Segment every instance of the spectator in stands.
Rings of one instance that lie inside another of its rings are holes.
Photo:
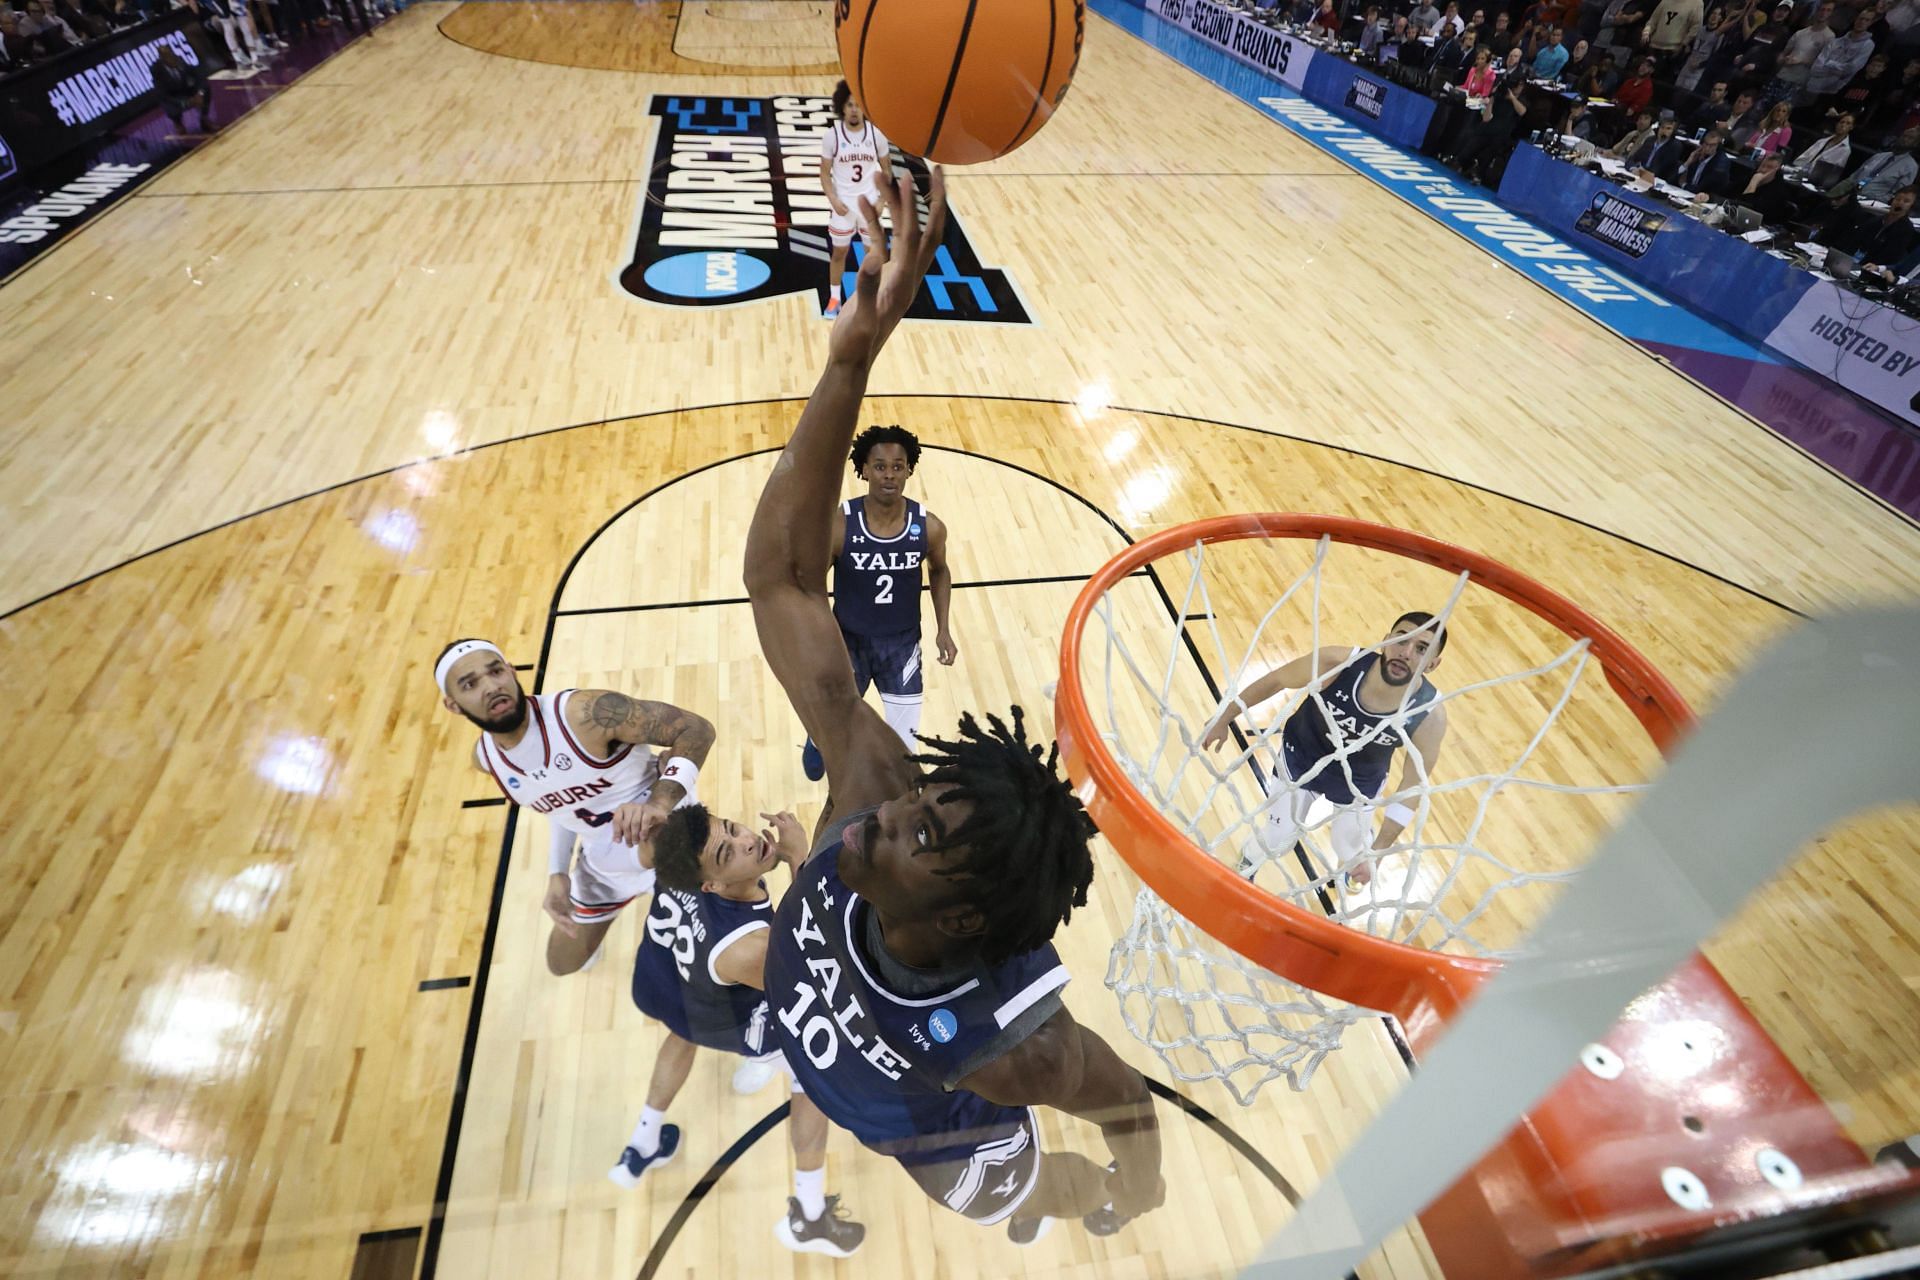
[[[1378,47],[1387,33],[1388,29],[1386,22],[1381,16],[1378,6],[1367,6],[1363,19],[1363,25],[1358,41],[1359,51],[1362,56],[1371,58],[1377,56]]]
[[[1639,149],[1643,143],[1653,137],[1656,127],[1655,121],[1651,112],[1642,110],[1636,118],[1635,127],[1626,133],[1605,151],[1608,156],[1618,159],[1631,155]]]
[[[1514,35],[1510,28],[1510,16],[1504,9],[1495,14],[1491,29],[1484,34],[1481,43],[1490,50],[1496,59],[1504,60],[1508,51],[1514,44]]]
[[[83,7],[66,0],[53,0],[51,12],[84,40],[98,39],[112,33],[113,25],[104,13],[96,10],[90,5]]]
[[[1856,119],[1849,113],[1843,113],[1836,121],[1832,133],[1802,151],[1794,162],[1796,168],[1811,170],[1811,177],[1815,184],[1824,187],[1832,185],[1843,175],[1852,147],[1850,136]]]
[[[1456,159],[1463,173],[1471,181],[1490,186],[1511,149],[1513,138],[1526,114],[1527,106],[1523,95],[1526,73],[1521,49],[1510,49],[1489,106],[1478,115],[1469,118],[1472,129]]]
[[[1696,130],[1727,125],[1732,115],[1732,103],[1728,101],[1729,84],[1724,80],[1716,80],[1712,85],[1706,98],[1686,116],[1685,123],[1688,128]]]
[[[1627,165],[1636,170],[1669,181],[1691,149],[1691,143],[1677,135],[1677,122],[1669,115],[1660,121],[1653,134],[1625,157]]]
[[[152,67],[154,83],[161,96],[163,110],[177,129],[184,129],[184,113],[189,107],[198,108],[201,133],[210,132],[212,128],[211,95],[208,84],[199,68],[183,61],[171,45],[162,43]]]
[[[1722,149],[1724,134],[1720,129],[1710,129],[1677,166],[1674,175],[1667,179],[1675,185],[1696,193],[1696,201],[1724,196],[1734,182],[1730,161]]]
[[[20,20],[20,27],[23,33],[40,45],[48,55],[77,47],[84,42],[79,34],[53,12],[46,0],[26,0],[25,10]]]
[[[1633,74],[1619,85],[1613,96],[1624,110],[1637,114],[1649,107],[1654,91],[1654,60],[1650,57],[1642,57],[1634,67]]]
[[[1843,253],[1858,256],[1864,270],[1876,267],[1884,272],[1889,264],[1901,261],[1914,251],[1920,240],[1909,221],[1915,198],[1915,187],[1908,185],[1891,194],[1887,209],[1881,213],[1859,208],[1845,210],[1824,222],[1815,235],[1815,241]]]
[[[1763,98],[1767,105],[1803,94],[1812,65],[1821,51],[1837,37],[1830,25],[1834,9],[1833,0],[1821,0],[1809,24],[1788,38],[1775,65],[1775,74]]]
[[[1474,56],[1479,51],[1477,31],[1469,27],[1457,35],[1450,36],[1442,40],[1436,49],[1433,65],[1451,78],[1465,67],[1471,66]]]
[[[1805,92],[1810,100],[1819,101],[1839,92],[1866,64],[1874,51],[1874,42],[1868,30],[1874,20],[1874,9],[1864,8],[1857,12],[1847,35],[1836,38],[1822,49],[1809,70]]]
[[[1591,141],[1594,128],[1594,124],[1587,103],[1584,99],[1577,98],[1569,104],[1566,114],[1558,128],[1558,132],[1564,137],[1569,136],[1585,141]]]
[[[1737,15],[1717,7],[1709,13],[1702,29],[1695,38],[1687,56],[1676,75],[1676,86],[1693,93],[1706,76],[1708,65],[1728,40],[1728,35],[1737,21]]]
[[[1434,32],[1437,38],[1457,37],[1464,31],[1467,25],[1465,19],[1460,16],[1458,3],[1453,0],[1449,0],[1441,13]]]
[[[1731,202],[1749,207],[1759,213],[1764,223],[1778,225],[1796,219],[1806,199],[1801,189],[1782,177],[1784,166],[1782,157],[1776,154],[1763,157],[1758,163],[1753,177],[1742,187],[1729,195]]]
[[[1884,20],[1889,28],[1891,47],[1901,56],[1909,59],[1920,55],[1920,0],[1899,0],[1896,4],[1888,10]]]
[[[1570,88],[1577,86],[1591,68],[1595,60],[1590,42],[1583,38],[1575,41],[1571,48],[1570,56],[1557,77],[1562,83]]]
[[[1461,83],[1470,111],[1481,110],[1481,103],[1489,112],[1491,108],[1491,98],[1498,81],[1498,72],[1492,64],[1491,51],[1483,46],[1474,51],[1472,63]],[[1462,122],[1467,129],[1471,128],[1472,120]],[[1462,145],[1465,139],[1460,137]]]
[[[1580,81],[1574,87],[1577,93],[1589,98],[1611,99],[1620,82],[1620,77],[1614,65],[1614,59],[1611,52],[1603,50],[1597,54],[1593,65]]]
[[[1790,121],[1790,104],[1783,101],[1774,105],[1750,140],[1750,145],[1763,154],[1784,151],[1791,143],[1793,131]]]
[[[1790,21],[1793,10],[1791,0],[1783,0],[1773,11],[1772,16],[1761,23],[1740,46],[1733,60],[1736,78],[1742,85],[1759,87],[1769,80],[1785,44],[1792,34]]]
[[[1896,139],[1896,146],[1871,157],[1828,194],[1843,199],[1847,194],[1856,192],[1861,200],[1887,202],[1895,191],[1913,184],[1920,173],[1920,165],[1915,158],[1916,147],[1920,147],[1920,129],[1910,129]]]
[[[38,57],[32,41],[19,30],[19,14],[12,9],[0,6],[0,66],[9,70],[20,69]]]
[[[1439,23],[1441,12],[1432,4],[1431,0],[1419,0],[1407,15],[1409,24],[1417,35],[1430,33]]]
[[[1381,64],[1400,61],[1403,46],[1417,43],[1417,33],[1411,26],[1407,15],[1396,15],[1389,31],[1378,44],[1376,55]]]
[[[225,40],[237,69],[249,72],[258,71],[266,62],[270,55],[260,38],[247,0],[195,0],[208,13]]]
[[[1702,0],[1660,0],[1643,29],[1642,41],[1664,65],[1676,63],[1702,27]]]
[[[1869,59],[1865,66],[1833,99],[1828,111],[1852,111],[1858,115],[1871,104],[1876,104],[1893,94],[1896,82],[1890,71],[1889,60],[1885,54],[1876,52]]]
[[[1337,35],[1342,24],[1342,18],[1335,12],[1333,0],[1320,0],[1319,6],[1315,11],[1310,22],[1309,26],[1325,36],[1330,37]]]
[[[1752,139],[1759,131],[1765,116],[1765,108],[1759,105],[1757,93],[1746,88],[1736,95],[1727,124],[1730,139],[1736,147],[1744,149],[1752,147]]]
[[[1558,25],[1548,28],[1545,42],[1534,56],[1531,69],[1533,77],[1543,80],[1557,80],[1570,58],[1570,53],[1563,44],[1563,30]]]
[[[1649,0],[1612,0],[1603,12],[1601,29],[1598,35],[1598,42],[1602,47],[1634,46],[1638,44],[1638,37],[1650,10]]]

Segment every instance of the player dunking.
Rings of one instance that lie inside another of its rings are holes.
[[[777,861],[796,867],[807,854],[806,834],[793,814],[762,815],[773,827],[757,835],[745,825],[715,819],[698,804],[680,807],[657,831],[653,848],[658,885],[635,964],[632,992],[636,1006],[668,1028],[668,1038],[656,1057],[643,1113],[610,1176],[619,1185],[634,1186],[647,1171],[672,1161],[680,1145],[679,1127],[664,1123],[664,1114],[684,1083],[699,1045],[755,1059],[778,1058],[770,1033],[768,1005],[761,992],[772,905],[763,876]],[[847,1257],[860,1247],[866,1228],[847,1219],[824,1189],[828,1120],[802,1093],[794,1093],[789,1125],[796,1165],[795,1192],[774,1232],[789,1249]]]
[[[703,717],[674,706],[602,690],[567,690],[528,697],[499,649],[488,641],[468,638],[449,645],[436,660],[434,678],[445,707],[483,730],[471,756],[475,768],[492,776],[507,799],[547,816],[550,835],[549,878],[543,906],[554,922],[545,950],[549,970],[557,976],[578,971],[592,960],[615,916],[632,898],[651,889],[655,878],[641,848],[675,805],[694,800],[697,774],[714,740],[713,726]],[[657,759],[653,747],[664,749],[665,763]]]
[[[1367,883],[1377,853],[1390,847],[1415,815],[1399,799],[1384,805],[1379,833],[1369,842],[1371,815],[1397,751],[1410,744],[1394,794],[1403,797],[1433,770],[1446,732],[1446,709],[1438,704],[1439,692],[1425,676],[1439,667],[1449,634],[1431,613],[1414,610],[1397,617],[1376,654],[1356,648],[1328,647],[1294,660],[1257,679],[1229,701],[1226,709],[1209,725],[1200,742],[1211,751],[1226,741],[1233,717],[1289,689],[1304,689],[1318,682],[1318,697],[1303,697],[1282,728],[1282,761],[1288,777],[1276,780],[1260,840],[1267,854],[1292,849],[1316,796],[1340,807],[1329,826],[1334,852],[1353,883]],[[1251,877],[1264,859],[1243,853],[1240,872]]]
[[[837,83],[831,99],[835,121],[821,138],[819,178],[833,211],[829,224],[831,252],[827,317],[836,316],[842,304],[842,282],[846,258],[854,235],[862,233],[858,202],[864,197],[877,206],[892,183],[891,144],[865,115],[862,105],[853,99],[849,84],[844,80]]]
[[[912,302],[946,218],[944,175],[935,168],[924,233],[905,180],[887,193],[895,231],[890,261],[871,205],[861,209],[871,239],[855,291],[830,333],[828,362],[759,500],[747,539],[744,574],[763,654],[825,759],[830,786],[843,815],[828,825],[777,908],[764,974],[778,1041],[797,1082],[833,1122],[900,1163],[929,1196],[979,1223],[1007,1222],[1011,1239],[1030,1242],[1052,1217],[1081,1216],[1093,1230],[1109,1231],[1164,1200],[1158,1131],[1145,1079],[1067,1011],[1059,994],[1069,977],[1050,941],[1092,882],[1091,824],[1049,754],[1027,740],[1021,710],[984,728],[966,714],[955,740],[928,739],[929,753],[910,760],[894,730],[862,699],[826,592],[840,460],[849,446],[873,358]],[[1080,1156],[1039,1152],[1034,1106],[1051,1106],[1098,1123],[1115,1160],[1109,1171]]]
[[[946,557],[947,529],[941,520],[904,495],[904,484],[917,468],[921,448],[915,434],[895,425],[870,427],[854,438],[849,457],[856,476],[868,484],[868,494],[842,502],[834,515],[830,544],[834,553],[834,613],[853,664],[858,691],[863,697],[870,683],[878,686],[886,720],[912,749],[922,710],[924,677],[920,639],[923,563],[936,617],[936,652],[942,665],[953,665],[959,652],[950,630],[951,575]],[[824,776],[824,762],[811,739],[803,749],[803,768],[810,781]]]

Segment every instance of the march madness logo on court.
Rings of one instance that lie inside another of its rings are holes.
[[[648,111],[660,121],[631,259],[617,277],[625,291],[649,302],[683,306],[730,305],[808,292],[825,307],[830,246],[826,225],[832,211],[819,182],[820,141],[833,119],[830,98],[801,96],[755,98],[654,95]],[[908,318],[1030,325],[1032,319],[1005,271],[982,266],[950,206],[944,239]],[[919,158],[904,159],[925,199],[927,167]],[[864,247],[857,241],[847,259],[846,271],[855,271]]]
[[[1641,258],[1652,246],[1654,237],[1668,221],[1665,215],[1646,210],[1632,203],[1604,192],[1596,192],[1589,208],[1579,215],[1575,223],[1576,229],[1633,258]]]

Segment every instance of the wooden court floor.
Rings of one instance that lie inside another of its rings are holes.
[[[424,4],[341,55],[0,289],[0,658],[17,688],[0,809],[0,1270],[17,1276],[348,1276],[368,1232],[440,1276],[741,1275],[1217,1276],[1247,1259],[1403,1078],[1391,1046],[1368,1025],[1301,1095],[1271,1087],[1243,1111],[1216,1086],[1181,1086],[1161,1108],[1174,1194],[1165,1211],[1104,1242],[1062,1227],[1030,1252],[931,1213],[904,1178],[835,1136],[830,1181],[874,1233],[851,1264],[790,1258],[769,1236],[789,1174],[774,1090],[733,1098],[723,1063],[700,1061],[679,1107],[689,1155],[641,1192],[621,1194],[601,1177],[633,1120],[655,1041],[624,992],[636,919],[617,925],[603,966],[556,980],[541,965],[536,821],[512,822],[461,761],[468,735],[437,708],[423,666],[455,634],[491,634],[542,688],[604,683],[701,709],[720,725],[708,793],[726,811],[819,804],[797,769],[797,728],[757,662],[739,591],[738,549],[754,494],[811,381],[825,331],[801,299],[699,312],[645,307],[614,287],[647,160],[649,93],[826,91],[827,76],[766,73],[765,29],[743,36],[735,71],[606,69],[610,5]],[[954,530],[959,665],[930,681],[927,725],[1018,699],[1043,718],[1060,620],[1081,579],[1134,535],[1225,510],[1313,510],[1402,524],[1500,556],[1586,604],[1648,654],[1702,710],[1754,646],[1805,610],[1920,591],[1920,537],[1914,527],[1720,402],[1142,46],[1095,20],[1069,111],[1018,154],[953,178],[954,203],[983,259],[1012,273],[1042,322],[1032,329],[907,325],[875,374],[871,419],[907,423],[932,447],[915,485]],[[1715,940],[1711,957],[1865,1146],[1920,1131],[1920,821],[1895,812],[1832,833]],[[1064,936],[1072,1006],[1164,1084],[1171,1077],[1124,1033],[1100,978],[1135,882],[1105,858],[1094,905]],[[1363,1275],[1431,1275],[1418,1232],[1404,1233]],[[738,1144],[724,1175],[681,1215],[698,1178]],[[726,55],[722,16],[685,47]],[[1350,599],[1339,617],[1358,627],[1374,602]]]

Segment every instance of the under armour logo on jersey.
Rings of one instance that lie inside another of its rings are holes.
[[[822,897],[823,908],[831,910],[834,904],[834,900],[831,894],[823,892]]]

